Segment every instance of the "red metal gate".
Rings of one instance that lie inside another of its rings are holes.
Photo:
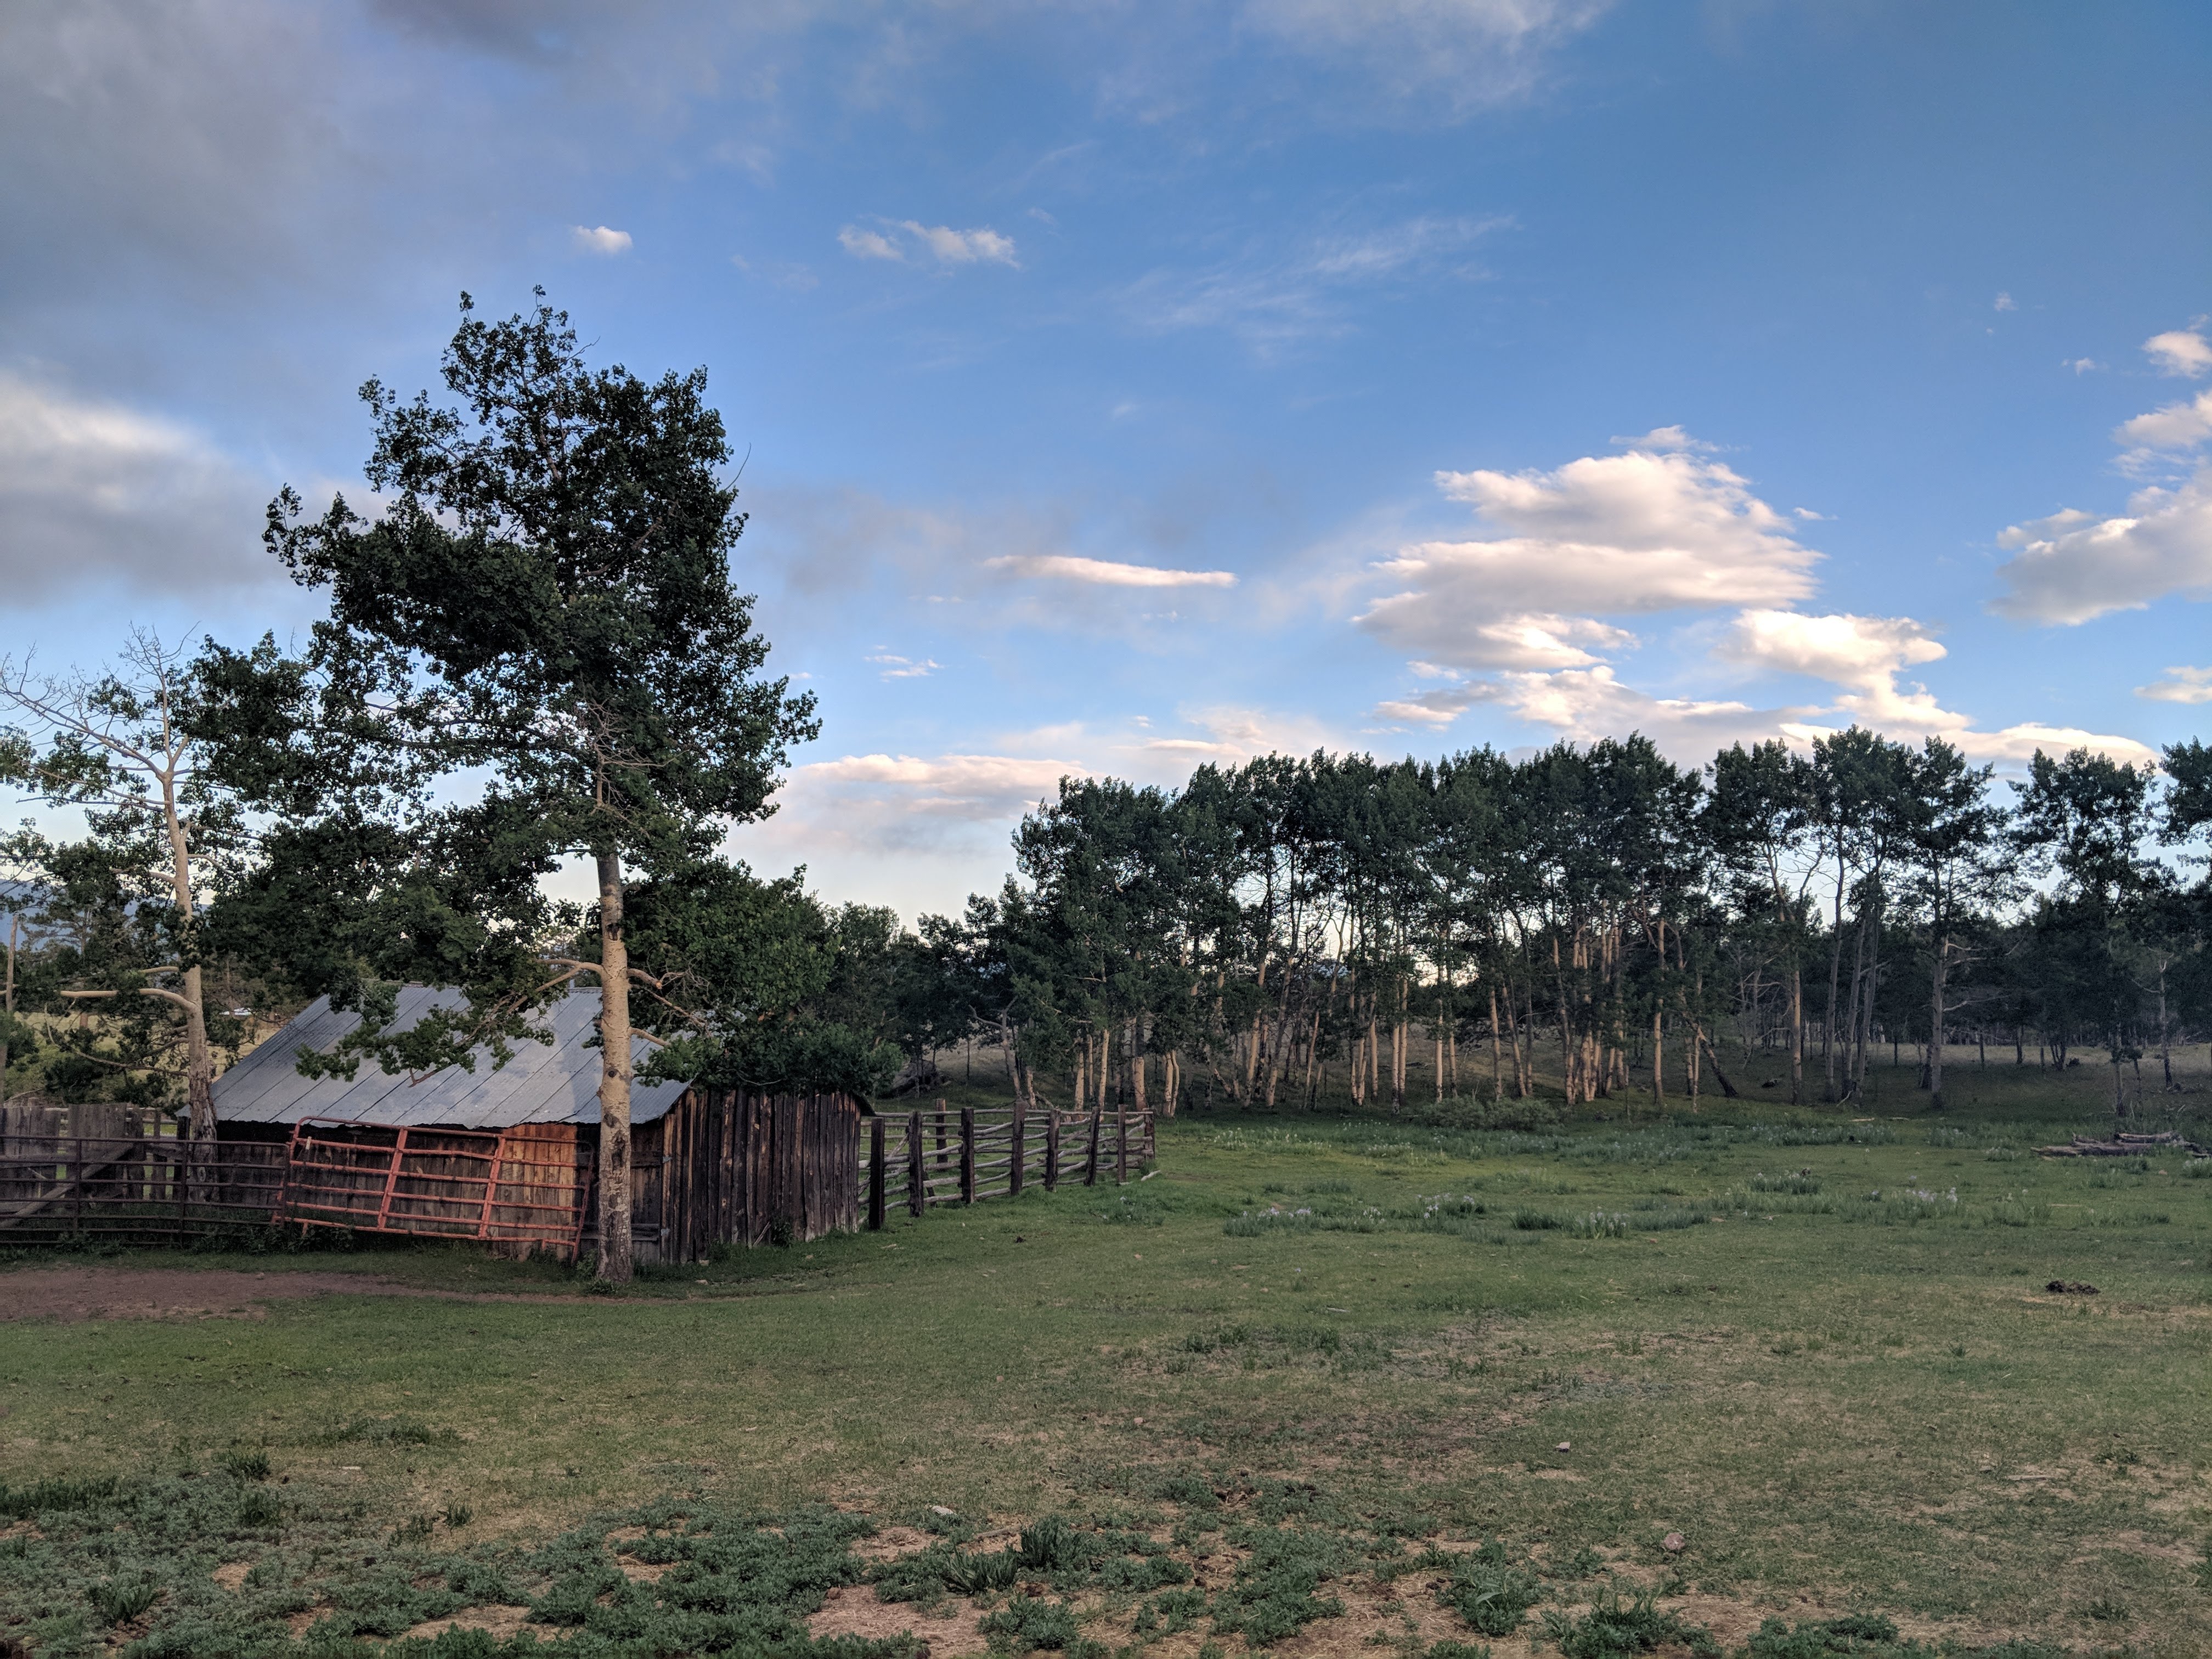
[[[547,1246],[574,1258],[589,1206],[591,1171],[573,1136],[558,1139],[503,1131],[376,1125],[329,1119],[305,1119],[293,1126],[281,1203],[283,1218],[298,1224],[350,1228],[361,1231]]]

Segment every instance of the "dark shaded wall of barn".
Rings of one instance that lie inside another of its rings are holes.
[[[663,1261],[696,1261],[718,1243],[767,1244],[784,1228],[793,1242],[859,1227],[860,1108],[851,1097],[839,1095],[763,1097],[694,1089],[660,1119],[637,1130],[634,1144],[634,1232],[641,1246],[652,1240]]]

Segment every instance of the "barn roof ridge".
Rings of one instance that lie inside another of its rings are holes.
[[[449,1066],[417,1080],[364,1065],[354,1079],[301,1077],[295,1066],[302,1048],[325,1048],[359,1027],[360,1012],[332,1010],[328,997],[319,998],[214,1081],[214,1113],[220,1122],[290,1123],[310,1117],[389,1125],[428,1125],[501,1129],[525,1123],[599,1123],[599,1050],[588,1045],[600,1007],[599,989],[573,988],[545,1010],[553,1042],[520,1042],[505,1067],[494,1067],[488,1046],[479,1045],[475,1072]],[[632,1122],[650,1122],[665,1114],[690,1087],[685,1082],[632,1082]],[[455,1007],[463,999],[456,988],[410,985],[399,990],[396,1013],[402,1030],[434,1007]]]

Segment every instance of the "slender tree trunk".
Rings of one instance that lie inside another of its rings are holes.
[[[182,971],[180,993],[186,1023],[186,1076],[191,1133],[193,1139],[213,1139],[216,1131],[212,1103],[213,1066],[204,1015],[202,969],[195,961]],[[197,916],[191,877],[187,835],[177,808],[174,776],[165,775],[161,778],[165,830],[171,855],[173,900],[178,910],[184,939],[193,942],[197,937]]]
[[[618,851],[602,850],[597,857],[600,904],[600,957],[602,1076],[599,1094],[600,1114],[599,1168],[600,1249],[597,1276],[617,1284],[629,1281],[633,1269],[630,1097],[632,1069],[629,974],[623,919],[624,890]]]
[[[1492,1064],[1492,1097],[1494,1104],[1502,1103],[1503,1096],[1502,1061],[1498,1030],[1498,1000],[1496,982],[1492,981],[1488,990],[1490,1020],[1490,1048]]]
[[[1928,1073],[1932,1106],[1938,1110],[1943,1108],[1942,1085],[1942,1038],[1944,1021],[1948,945],[1948,937],[1937,928],[1936,933],[1930,1007],[1931,1030]]]
[[[1832,933],[1831,969],[1827,1007],[1823,1024],[1823,1044],[1827,1099],[1832,1102],[1838,1098],[1837,1071],[1837,1022],[1839,1015],[1840,970],[1843,939],[1841,926],[1841,908],[1847,872],[1838,848],[1838,869]]]
[[[15,1012],[16,957],[20,940],[21,915],[11,914],[9,917],[9,931],[5,966],[4,994],[0,994],[0,1010],[11,1018]],[[8,1091],[7,1074],[10,1061],[9,1048],[3,1035],[0,1035],[0,1102],[5,1102]]]
[[[2158,1000],[2161,1066],[2165,1089],[2170,1091],[2173,1089],[2166,985],[2166,961],[2161,957],[2159,966]],[[0,1073],[4,1073],[4,1061],[0,1061]]]

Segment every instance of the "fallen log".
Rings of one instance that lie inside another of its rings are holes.
[[[2042,1156],[2058,1158],[2111,1157],[2139,1157],[2163,1152],[2182,1152],[2192,1158],[2212,1157],[2211,1151],[2172,1132],[2160,1132],[2150,1134],[2120,1133],[2106,1140],[2076,1134],[2067,1145],[2045,1146],[2038,1149]]]

